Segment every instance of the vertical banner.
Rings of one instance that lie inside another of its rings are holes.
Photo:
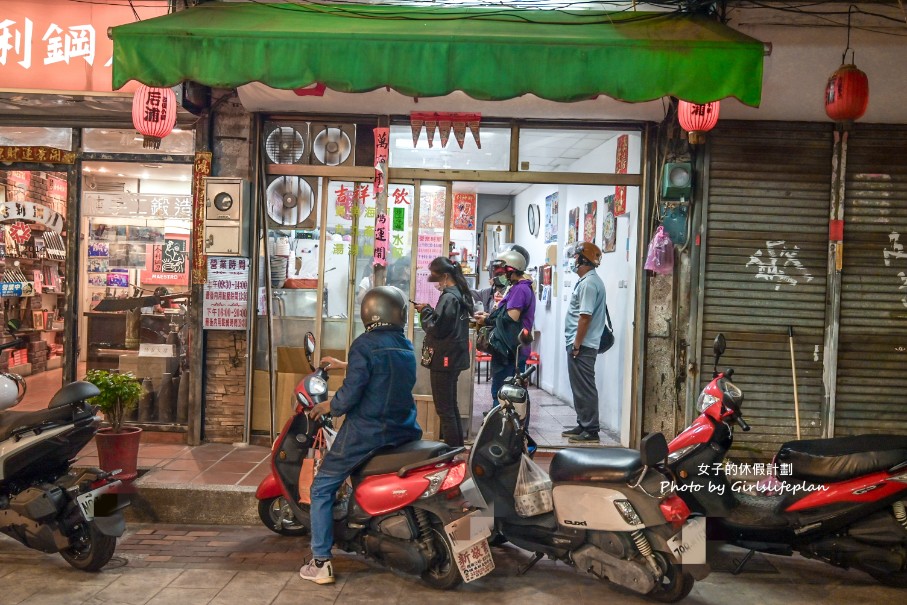
[[[545,239],[545,244],[557,242],[558,216],[558,191],[546,197]]]
[[[618,174],[626,174],[628,166],[628,134],[618,136],[616,152],[616,163],[615,172]],[[614,209],[614,216],[620,216],[626,213],[626,206],[627,186],[615,186]]]
[[[375,164],[374,191],[375,198],[384,191],[386,183],[385,184],[389,149],[389,127],[379,127],[374,129],[374,142],[375,146],[374,150]]]
[[[192,284],[201,285],[207,281],[207,269],[204,238],[205,238],[205,178],[211,174],[212,165],[212,152],[196,152],[193,167],[193,180],[192,184],[193,206],[192,229]]]
[[[376,217],[373,261],[376,266],[386,266],[389,246],[388,231],[388,218],[386,213],[381,213]]]

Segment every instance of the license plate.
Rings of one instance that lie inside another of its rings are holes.
[[[459,552],[454,552],[455,561],[465,583],[469,583],[486,575],[493,571],[495,567],[494,562],[490,548],[486,539],[483,538]]]
[[[484,511],[478,510],[448,524],[445,529],[452,548],[456,564],[463,578],[464,582],[468,583],[489,574],[495,567],[492,555],[487,539],[490,535],[493,524],[493,517]]]
[[[668,545],[671,551],[682,564],[704,564],[706,560],[706,521],[704,517],[694,517],[687,520],[679,533],[668,540]]]
[[[94,519],[95,515],[95,501],[98,496],[108,491],[112,486],[112,484],[107,484],[96,489],[77,496],[76,500],[79,506],[81,512],[86,521],[90,521]]]

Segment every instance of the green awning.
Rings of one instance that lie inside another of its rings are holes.
[[[187,79],[215,87],[231,88],[257,81],[278,89],[296,89],[320,82],[334,90],[352,93],[388,87],[408,96],[425,97],[443,96],[458,90],[480,100],[505,100],[529,93],[553,101],[570,102],[604,95],[628,102],[643,102],[669,95],[699,103],[733,97],[752,107],[760,104],[763,66],[763,44],[709,18],[675,13],[531,10],[510,10],[491,8],[442,8],[403,6],[228,3],[212,2],[164,16],[113,28],[113,84],[115,89],[134,79],[152,86],[172,86]]]

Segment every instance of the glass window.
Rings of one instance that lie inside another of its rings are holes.
[[[518,166],[520,171],[596,173],[601,174],[627,172],[634,174],[639,174],[638,161],[628,162],[629,139],[635,139],[635,150],[639,149],[640,134],[636,132],[627,133],[613,130],[549,129],[527,129],[520,129]],[[619,145],[624,152],[616,151]],[[623,169],[618,165],[623,163]]]
[[[143,136],[132,129],[109,129],[87,128],[83,130],[83,148],[85,152],[108,153],[123,153],[165,155],[167,154],[190,155],[195,152],[195,130],[183,130],[176,127],[170,135],[163,138],[159,149],[143,148]]]
[[[502,128],[482,127],[480,131],[481,148],[478,147],[472,133],[467,130],[462,150],[452,133],[445,147],[441,145],[440,136],[435,131],[431,147],[424,127],[415,146],[410,125],[399,125],[390,127],[390,152],[389,163],[391,167],[398,168],[451,169],[478,170],[509,170],[510,129]]]
[[[16,126],[0,127],[0,145],[7,146],[44,146],[66,150],[72,150],[72,128],[64,128],[26,127]]]

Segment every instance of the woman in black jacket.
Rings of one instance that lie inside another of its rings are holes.
[[[449,445],[453,447],[463,446],[463,436],[457,401],[457,384],[459,373],[470,366],[469,347],[469,321],[474,312],[472,295],[459,265],[444,257],[437,257],[428,266],[430,273],[428,281],[435,283],[442,293],[435,309],[426,304],[416,304],[415,308],[420,313],[422,329],[425,333],[421,364],[429,369],[434,404],[441,423],[441,437]]]

